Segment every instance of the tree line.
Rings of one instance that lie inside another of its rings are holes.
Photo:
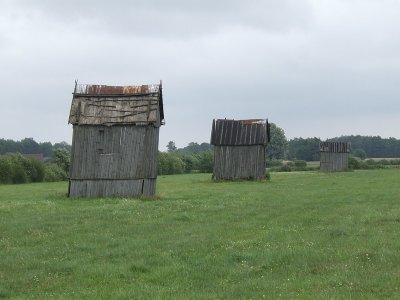
[[[67,180],[69,167],[71,146],[65,142],[51,144],[50,142],[38,143],[31,138],[26,138],[20,141],[0,139],[0,183],[13,183],[47,181]],[[213,146],[208,143],[200,143],[192,142],[182,148],[178,148],[172,140],[166,146],[167,152],[159,152],[158,175],[198,172],[211,173],[213,166]],[[299,161],[319,161],[319,148],[320,138],[295,138],[290,140],[286,138],[284,130],[273,123],[270,124],[271,141],[267,146],[267,165],[274,168],[274,161],[282,160]],[[350,142],[352,146],[352,155],[362,159],[371,158],[400,158],[400,139],[390,138],[382,138],[378,136],[369,136],[351,135],[332,138],[326,141],[333,141]],[[16,153],[29,154],[41,154],[48,159],[44,162],[35,161]],[[299,169],[300,166],[293,165]]]
[[[330,142],[351,142],[351,154],[362,159],[369,158],[396,158],[400,157],[400,139],[390,138],[383,138],[379,136],[371,136],[352,135],[348,136],[344,136],[327,139]],[[299,160],[314,161],[319,160],[319,144],[321,139],[315,137],[313,138],[295,138],[289,141],[288,140],[287,153],[285,158],[290,160],[299,159]]]
[[[65,142],[55,143],[54,145],[50,142],[46,142],[40,143],[36,142],[33,138],[25,138],[20,141],[16,141],[8,139],[4,139],[0,138],[0,155],[3,155],[9,153],[35,154],[43,154],[44,157],[52,157],[54,149],[64,149],[70,151],[72,146]]]
[[[41,182],[45,181],[49,182],[66,180],[68,176],[70,155],[69,151],[63,148],[53,149],[52,158],[44,162],[31,158],[26,157],[19,153],[15,153],[4,155],[0,157],[0,183],[6,184],[13,183],[20,183]]]

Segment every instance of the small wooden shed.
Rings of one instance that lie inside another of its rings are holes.
[[[240,120],[214,119],[212,124],[211,143],[214,147],[214,155],[213,178],[217,180],[248,179],[260,180],[265,178],[265,172],[266,146],[269,141],[269,125],[267,120],[258,119]]]
[[[351,142],[320,142],[320,170],[325,172],[344,171],[348,168],[348,160],[349,154],[351,150]]]
[[[123,196],[133,197],[154,195],[156,187],[159,128],[164,122],[162,88],[161,83],[156,85],[124,86],[116,86],[75,84],[69,119],[69,123],[73,125],[73,134],[68,195],[72,197],[88,197]]]

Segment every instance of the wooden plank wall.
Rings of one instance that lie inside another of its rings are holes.
[[[246,179],[253,179],[260,180],[265,178],[265,147],[262,145],[254,145],[250,146],[214,146],[214,157],[213,178],[217,180]]]
[[[127,180],[74,180],[70,179],[70,197],[101,197],[122,196],[129,197],[152,196],[155,194],[156,186],[156,179],[149,179]]]
[[[138,196],[145,193],[149,196],[155,194],[155,181],[157,177],[157,165],[158,149],[159,127],[143,126],[121,125],[109,126],[73,125],[73,141],[71,153],[70,180],[70,196],[108,196],[115,195]]]
[[[344,170],[348,169],[348,161],[349,153],[345,152],[320,152],[320,170],[324,172],[346,171]]]
[[[348,159],[351,148],[351,144],[348,142],[320,142],[320,170],[326,172],[345,171],[348,167]]]

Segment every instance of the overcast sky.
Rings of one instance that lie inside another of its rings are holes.
[[[375,135],[400,138],[400,0],[265,0],[241,1],[237,0],[201,1],[177,0],[90,1],[64,0],[0,0],[0,138],[19,140],[29,136],[40,142],[72,142],[72,126],[67,124],[75,78],[81,83],[119,85],[153,84],[162,80],[166,124],[160,130],[160,149],[165,151],[165,145],[172,139],[180,148],[191,142],[209,142],[212,118],[267,118],[283,129],[289,139],[296,137],[319,137],[323,139],[348,134]]]

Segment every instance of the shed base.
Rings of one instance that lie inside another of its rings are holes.
[[[105,179],[101,180],[79,180],[71,179],[69,183],[69,197],[109,197],[113,196],[132,197],[138,197],[142,196],[149,197],[155,195],[156,185],[156,179],[142,179],[120,180],[109,180]]]

